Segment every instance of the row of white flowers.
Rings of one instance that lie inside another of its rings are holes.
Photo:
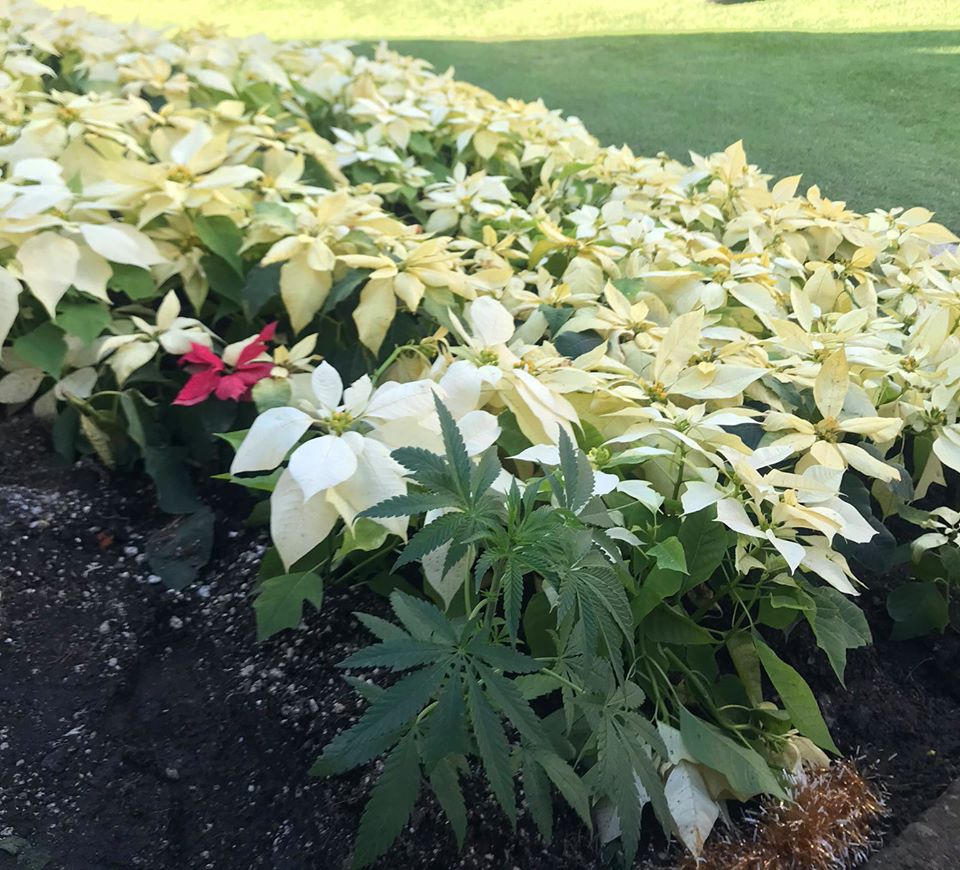
[[[646,481],[663,496],[678,490],[686,511],[717,501],[721,520],[743,537],[745,559],[784,558],[853,593],[849,568],[829,544],[836,533],[858,540],[868,529],[837,496],[841,476],[849,466],[871,478],[884,505],[904,470],[904,431],[933,445],[914,468],[917,496],[942,479],[942,464],[960,470],[958,315],[960,264],[952,235],[921,208],[857,214],[790,177],[775,184],[747,161],[740,143],[691,165],[599,145],[580,124],[536,103],[502,100],[381,47],[370,59],[341,44],[279,44],[200,29],[170,35],[136,25],[116,25],[77,10],[54,13],[32,4],[5,0],[0,33],[0,333],[11,331],[25,287],[53,318],[68,288],[110,304],[110,278],[118,264],[148,269],[156,282],[183,286],[183,298],[170,293],[152,319],[117,310],[106,335],[84,348],[72,335],[62,379],[84,396],[94,392],[104,358],[120,384],[158,351],[183,354],[192,341],[210,346],[216,337],[195,317],[180,316],[184,304],[199,314],[210,289],[192,216],[227,217],[244,233],[243,249],[267,245],[261,264],[282,263],[280,290],[294,335],[312,325],[336,279],[350,268],[369,272],[353,314],[362,343],[378,352],[398,309],[421,310],[442,324],[435,362],[402,367],[411,388],[357,382],[340,399],[330,367],[317,368],[294,409],[264,414],[238,458],[236,471],[277,465],[308,428],[323,435],[298,449],[276,494],[275,533],[289,561],[329,530],[334,512],[349,523],[358,509],[404,486],[387,448],[428,438],[437,429],[419,385],[429,380],[459,408],[465,430],[479,446],[496,437],[496,414],[508,408],[531,444],[547,444],[587,423],[602,436],[597,465]],[[0,395],[23,402],[40,386],[43,374],[7,350]],[[603,341],[573,358],[556,350],[559,336],[588,332]],[[399,217],[386,200],[412,189],[427,224]],[[445,150],[456,168],[442,181],[420,156]],[[764,428],[759,448],[751,449],[734,433],[746,421]],[[54,76],[84,78],[84,94],[43,87]],[[376,180],[350,186],[343,170],[358,164],[376,169]],[[307,165],[320,166],[332,189],[304,179]],[[330,139],[318,134],[313,121],[321,113],[330,122]],[[267,88],[271,98],[255,105],[249,87]],[[550,309],[570,315],[558,326],[549,322]]]

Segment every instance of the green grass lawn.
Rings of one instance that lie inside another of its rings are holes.
[[[766,0],[734,6],[713,5],[700,0],[585,0],[545,4],[539,0],[342,0],[281,0],[268,4],[262,0],[171,0],[162,4],[120,0],[91,0],[86,6],[122,19],[140,15],[146,21],[219,21],[235,33],[263,31],[275,36],[391,38],[401,50],[425,57],[441,68],[454,65],[459,76],[503,96],[542,97],[548,105],[579,116],[604,144],[627,143],[642,154],[664,150],[683,159],[688,150],[712,151],[743,138],[750,160],[779,176],[803,172],[805,184],[818,183],[827,197],[845,199],[858,209],[919,205],[933,209],[951,228],[960,229],[960,4],[955,0],[859,0]],[[421,41],[396,41],[414,35]]]

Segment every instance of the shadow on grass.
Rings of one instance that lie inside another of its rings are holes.
[[[603,144],[630,144],[639,154],[664,151],[683,159],[689,150],[708,153],[743,138],[750,160],[776,176],[804,173],[804,184],[819,184],[825,195],[864,209],[922,205],[937,212],[939,220],[960,230],[960,114],[955,106],[960,90],[960,30],[892,33],[828,34],[758,32],[619,36],[516,42],[396,42],[398,50],[426,58],[441,69],[454,65],[459,78],[485,87],[502,97],[543,98],[547,105],[580,117]]]

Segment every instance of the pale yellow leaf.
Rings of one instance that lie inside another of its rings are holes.
[[[73,281],[79,259],[79,248],[74,242],[53,232],[43,232],[26,240],[17,251],[17,258],[20,264],[25,282],[33,294],[44,306],[52,319],[56,314],[56,306]]]
[[[832,418],[837,419],[843,407],[849,384],[849,373],[846,356],[844,350],[840,348],[829,356],[823,363],[814,384],[814,397],[816,405],[824,419]]]

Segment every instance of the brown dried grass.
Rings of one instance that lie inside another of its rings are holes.
[[[796,785],[793,802],[766,798],[757,810],[747,816],[741,829],[710,840],[699,861],[689,858],[681,870],[845,870],[858,866],[866,860],[876,825],[885,810],[882,795],[859,773],[852,761],[841,761],[823,769],[806,770]]]

